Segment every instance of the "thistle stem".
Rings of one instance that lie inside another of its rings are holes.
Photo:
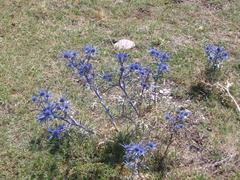
[[[116,131],[119,131],[114,120],[114,118],[111,113],[109,108],[104,101],[100,94],[98,90],[94,85],[95,84],[92,84],[90,80],[86,75],[85,77],[86,79],[88,84],[89,84],[91,91],[93,91],[99,100],[100,103],[109,117],[110,117],[110,121],[111,123],[114,127]]]
[[[124,70],[121,70],[122,69],[124,69],[123,65],[121,65],[119,79],[118,81],[118,85],[119,87],[122,91],[127,99],[128,102],[133,109],[137,115],[138,117],[139,115],[139,113],[137,109],[132,102],[126,90],[125,83],[123,80],[123,78]]]

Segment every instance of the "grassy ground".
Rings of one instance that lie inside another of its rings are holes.
[[[90,122],[95,119],[108,123],[103,112],[89,112],[89,108],[93,103],[88,101],[91,95],[71,79],[71,73],[65,68],[64,63],[58,60],[59,52],[66,49],[80,49],[86,44],[92,44],[100,48],[96,63],[101,70],[107,69],[114,62],[113,55],[116,51],[111,44],[115,41],[124,38],[132,39],[138,46],[129,52],[133,60],[145,62],[150,61],[146,51],[150,48],[154,47],[168,51],[172,53],[170,80],[175,84],[171,87],[174,91],[174,97],[159,108],[147,114],[145,118],[159,119],[169,105],[183,105],[193,112],[193,124],[182,140],[176,142],[171,150],[173,161],[172,165],[166,171],[163,177],[167,179],[229,179],[240,179],[239,136],[239,113],[232,102],[222,93],[220,97],[215,94],[209,96],[195,89],[193,98],[189,101],[189,95],[194,86],[199,90],[199,83],[207,61],[202,48],[209,42],[221,44],[230,51],[231,59],[224,66],[222,75],[219,81],[223,84],[227,79],[234,84],[231,91],[236,98],[240,97],[239,82],[240,65],[238,60],[240,56],[240,0],[194,0],[178,2],[173,0],[131,0],[118,3],[111,0],[46,1],[20,0],[0,0],[0,7],[1,16],[0,23],[0,149],[0,179],[45,179],[69,177],[76,178],[75,175],[99,171],[103,173],[99,178],[119,173],[119,167],[109,168],[107,164],[91,163],[95,150],[91,144],[97,142],[88,142],[78,138],[64,143],[62,152],[50,153],[53,147],[41,139],[44,133],[43,128],[34,120],[35,112],[30,100],[33,93],[41,87],[47,87],[57,94],[66,94],[71,100],[80,118]],[[153,173],[145,175],[149,180],[158,177]],[[193,146],[203,150],[199,151],[190,150]],[[101,128],[97,123],[92,126],[96,128]],[[213,164],[223,161],[221,165]]]

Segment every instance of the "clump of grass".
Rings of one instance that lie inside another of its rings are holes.
[[[115,166],[120,164],[124,162],[124,157],[125,151],[123,145],[125,144],[129,144],[133,139],[134,141],[134,137],[132,134],[125,132],[119,132],[110,140],[105,144],[103,150],[102,148],[101,157],[101,161],[112,166]]]
[[[191,86],[188,93],[189,93],[189,95],[191,99],[200,100],[200,101],[203,100],[207,100],[211,98],[212,96],[212,89],[208,86],[205,84],[201,82],[199,82],[196,84]]]
[[[106,164],[102,163],[84,163],[86,164],[78,163],[80,164],[76,164],[76,166],[71,170],[71,174],[68,177],[68,179],[89,179],[97,179],[101,180],[110,179],[120,179],[120,175],[118,171],[110,166]]]
[[[170,155],[167,156],[163,155],[161,151],[156,151],[149,159],[149,167],[148,165],[149,170],[153,173],[156,178],[162,179],[165,175],[166,173],[172,169],[172,167],[176,166],[177,163],[175,158]]]

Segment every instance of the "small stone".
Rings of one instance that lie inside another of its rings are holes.
[[[159,91],[159,93],[165,96],[167,96],[171,94],[171,90],[169,89],[163,89]]]
[[[125,2],[122,0],[114,0],[115,5],[116,4],[119,4]]]
[[[133,41],[125,39],[121,39],[123,40],[120,40],[114,44],[114,47],[118,49],[130,49],[135,47],[135,43]]]
[[[204,27],[203,26],[199,26],[198,29],[198,30],[203,31],[204,29]]]

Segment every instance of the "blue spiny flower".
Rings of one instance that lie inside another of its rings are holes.
[[[36,96],[32,96],[32,102],[35,103],[38,101],[38,97]]]
[[[133,144],[135,143],[131,144],[130,145],[126,147],[126,149],[128,153],[138,157],[143,156],[146,152],[145,148],[143,148],[145,147],[141,145],[143,144]]]
[[[39,96],[47,99],[50,97],[50,93],[46,90],[45,89],[41,89],[40,91],[39,89]]]
[[[226,48],[218,46],[216,45],[210,44],[206,46],[205,51],[206,54],[208,58],[208,62],[212,65],[218,67],[219,67],[219,64],[223,61],[229,59],[229,53],[224,49]]]
[[[151,71],[152,70],[146,67],[142,67],[139,71],[139,72],[142,77],[146,77],[150,75]]]
[[[148,81],[150,73],[151,73],[151,69],[150,69],[146,67],[141,67],[139,71],[138,70],[140,77],[140,83],[143,91],[144,90],[145,90],[149,88],[150,86]]]
[[[57,108],[63,112],[67,112],[69,109],[69,102],[63,97],[61,97],[58,104],[57,103]]]
[[[152,64],[156,64],[157,68],[155,71],[154,75],[153,73],[153,78],[156,83],[160,78],[162,78],[164,73],[168,72],[170,68],[169,69],[169,65],[165,62],[169,61],[170,57],[170,56],[167,52],[156,50],[158,49],[153,49],[149,50],[150,55],[154,58],[155,62]]]
[[[128,57],[128,54],[126,53],[117,53],[116,56],[117,59],[120,64],[123,64],[126,60],[127,62]]]
[[[83,50],[86,56],[92,57],[93,56],[96,54],[96,47],[95,49],[92,45],[88,45],[84,47]]]
[[[159,74],[168,72],[169,70],[169,65],[164,63],[160,63],[159,65],[158,63],[158,72]]]
[[[62,97],[59,101],[55,101],[51,100],[50,95],[50,93],[46,90],[43,89],[38,92],[38,95],[32,97],[32,101],[37,104],[38,104],[40,108],[40,112],[37,115],[37,120],[42,123],[50,120],[56,119],[61,117],[61,119],[64,115],[69,109],[69,103],[66,99]]]
[[[55,108],[56,108],[56,104],[54,103],[48,103],[47,106],[42,109],[37,116],[37,120],[42,123],[42,122],[46,122],[46,121],[54,119],[56,115]]]
[[[70,106],[68,101],[65,97],[61,97],[58,101],[51,100],[53,99],[49,97],[49,92],[46,90],[40,90],[37,95],[33,96],[32,99],[34,103],[38,106],[39,113],[37,114],[36,118],[38,122],[42,123],[54,120],[57,121],[63,121],[68,124],[67,125],[68,129],[72,126],[74,126],[80,128],[89,133],[93,133],[93,131],[86,126],[75,120],[71,115],[69,111],[70,111]],[[51,134],[50,139],[55,138],[59,138],[61,133],[66,130],[65,125],[60,125],[54,129],[50,128],[48,130],[50,134]],[[47,96],[47,101],[46,99]]]
[[[183,121],[184,120],[189,116],[189,112],[185,110],[181,110],[177,111],[177,112],[176,116],[177,120]]]
[[[129,69],[132,71],[136,71],[141,70],[142,67],[141,66],[139,63],[133,63],[129,65]]]
[[[73,60],[72,59],[68,59],[67,61],[67,65],[66,63],[67,67],[72,68],[76,68],[77,67],[77,63]]]
[[[60,139],[61,138],[61,134],[66,131],[66,127],[63,123],[62,125],[60,125],[55,128],[48,128],[48,131],[50,134],[49,140],[56,138],[56,139]]]
[[[170,55],[166,52],[160,51],[156,49],[152,48],[154,49],[150,49],[149,52],[149,54],[154,58],[158,59],[162,62],[164,62],[169,61],[170,57]]]
[[[155,150],[157,145],[153,141],[149,141],[149,142],[145,144],[146,143],[138,143],[140,144],[132,143],[128,144],[123,146],[125,150],[125,157],[124,155],[125,161],[125,165],[130,169],[133,171],[138,172],[139,169],[142,165],[142,160],[146,154],[150,152],[151,151]]]
[[[173,128],[173,130],[176,130],[184,128],[185,119],[187,119],[189,115],[190,114],[188,110],[183,109],[181,110],[177,110],[176,113],[174,113],[170,112],[165,115],[165,121],[166,119],[171,128]]]
[[[88,62],[81,64],[78,70],[80,76],[84,76],[89,75],[92,69],[92,64],[90,63],[86,63]]]
[[[63,51],[63,57],[67,59],[72,59],[76,58],[79,54],[76,50],[72,50],[68,51]]]
[[[107,72],[105,72],[102,77],[103,80],[110,82],[112,81],[112,74]]]
[[[146,149],[149,150],[155,150],[157,146],[157,144],[155,142],[151,141],[149,141],[145,146]]]

